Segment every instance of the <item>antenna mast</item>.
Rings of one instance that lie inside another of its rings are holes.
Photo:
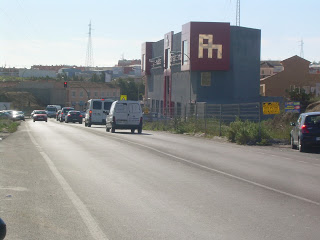
[[[91,34],[91,20],[89,24],[88,27],[89,25],[88,42],[87,47],[86,58],[85,65],[88,70],[89,70],[89,68],[94,66],[93,57],[92,43]]]
[[[304,52],[303,47],[304,43],[302,38],[300,42],[300,43],[299,47],[300,45],[300,57],[303,58],[304,58]]]
[[[240,26],[240,0],[237,0],[236,13],[236,26]]]

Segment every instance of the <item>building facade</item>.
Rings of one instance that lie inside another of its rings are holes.
[[[142,58],[141,68],[146,87],[145,97],[150,107],[162,112],[174,111],[184,105],[198,102],[215,103],[220,104],[254,102],[259,101],[260,59],[261,30],[232,26],[228,23],[206,22],[190,22],[182,26],[182,31],[178,33],[168,32],[162,39],[157,42],[145,42],[142,46]]]
[[[86,102],[90,99],[107,99],[120,100],[120,88],[110,83],[103,83],[85,82],[81,82],[69,81],[66,90],[66,101],[65,106],[72,106],[78,110],[84,110]]]

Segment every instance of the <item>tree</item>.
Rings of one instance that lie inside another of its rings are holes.
[[[127,99],[130,100],[141,100],[143,99],[144,91],[144,83],[141,82],[137,83],[135,82],[133,78],[123,78],[125,79],[119,78],[114,81],[114,84],[120,88],[121,95],[127,95]]]
[[[286,92],[287,92],[291,101],[299,101],[301,105],[301,108],[304,109],[310,104],[310,101],[314,94],[313,93],[309,93],[309,94],[305,92],[305,89],[301,88],[296,88],[290,91],[287,90]]]

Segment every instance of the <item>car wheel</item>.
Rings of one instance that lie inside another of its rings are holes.
[[[47,120],[44,121],[47,122]]]
[[[110,128],[106,127],[106,132],[110,132]]]
[[[299,150],[300,152],[304,152],[305,150],[305,146],[300,140],[299,138],[298,142]]]
[[[291,148],[293,149],[297,149],[297,145],[294,144],[294,140],[292,135],[291,137]]]
[[[132,135],[135,131],[135,129],[131,129],[131,130]]]
[[[35,119],[33,119],[33,122],[35,122]]]
[[[79,121],[79,124],[82,124],[82,121]]]
[[[87,123],[89,124],[86,126],[91,127],[91,123]]]
[[[141,134],[142,132],[142,128],[138,128],[138,134]]]
[[[115,128],[113,126],[111,129],[112,134],[113,133],[115,133]]]

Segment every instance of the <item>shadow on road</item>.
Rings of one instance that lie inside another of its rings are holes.
[[[320,147],[309,147],[305,149],[306,154],[307,153],[316,154],[320,154]]]
[[[117,134],[130,135],[147,135],[145,136],[149,135],[153,135],[148,133],[143,133],[139,134],[135,132],[136,133],[132,134],[131,132],[116,132],[111,134]]]

